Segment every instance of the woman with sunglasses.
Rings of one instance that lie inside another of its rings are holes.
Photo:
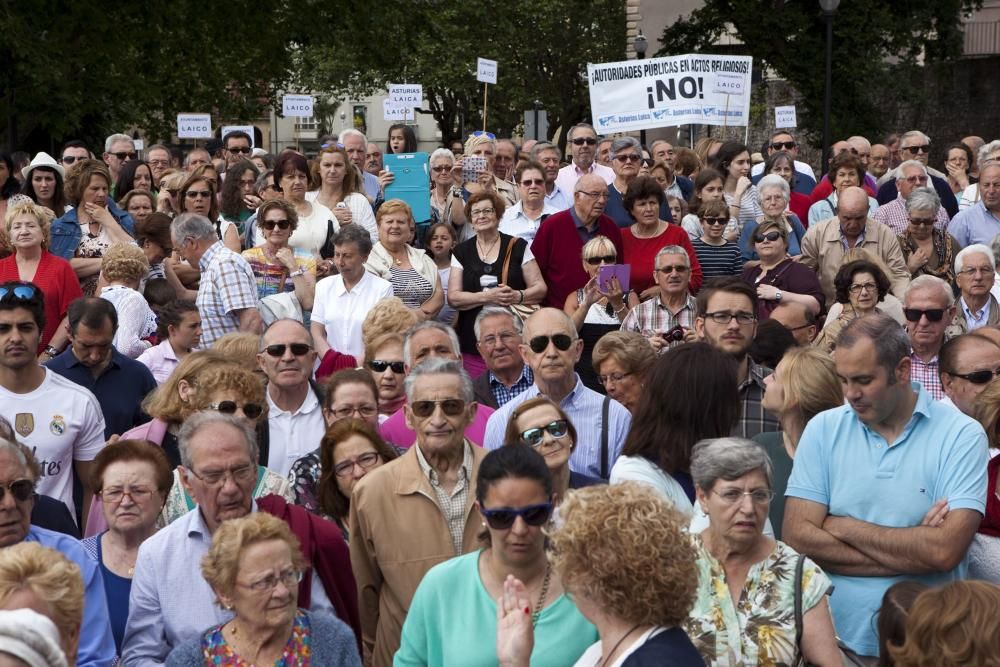
[[[553,485],[552,490],[553,502],[557,504],[564,500],[569,490],[599,484],[605,484],[603,480],[572,471],[569,467],[569,459],[576,446],[577,435],[575,427],[561,407],[547,398],[539,396],[525,401],[511,413],[504,439],[504,445],[524,444],[531,447],[543,457],[551,475]]]
[[[706,281],[712,278],[741,275],[744,267],[743,257],[738,244],[725,237],[725,231],[730,221],[728,206],[723,199],[704,202],[699,208],[699,218],[702,228],[702,235],[691,242]]]
[[[304,312],[312,309],[315,294],[316,278],[316,261],[311,255],[300,249],[293,249],[289,244],[289,239],[298,226],[298,218],[295,208],[284,199],[276,199],[262,204],[257,212],[256,221],[263,243],[242,253],[243,258],[247,260],[256,279],[259,299],[286,292],[293,292]]]
[[[429,160],[431,172],[431,192],[430,197],[433,220],[450,225],[458,243],[458,229],[465,229],[464,201],[460,195],[450,196],[455,185],[452,175],[452,171],[456,161],[454,153],[445,148],[439,148],[432,153]]]
[[[441,563],[428,571],[415,592],[403,626],[400,648],[394,659],[395,667],[432,665],[495,666],[499,663],[497,654],[498,602],[516,579],[520,602],[518,612],[533,629],[534,647],[527,651],[535,667],[572,665],[597,638],[597,631],[566,595],[560,579],[547,558],[543,528],[553,512],[553,489],[551,476],[543,458],[525,444],[515,443],[488,453],[480,465],[476,485],[476,507],[483,521],[482,549]]]
[[[178,202],[182,213],[193,213],[206,217],[215,226],[217,235],[227,248],[238,253],[242,250],[240,239],[236,225],[231,222],[220,217],[217,198],[217,178],[214,169],[211,165],[203,165],[196,168],[179,189]]]
[[[404,383],[405,374],[403,356],[403,335],[396,333],[385,333],[374,337],[365,345],[365,366],[370,372],[377,387],[379,412],[379,422],[384,421],[401,409],[406,403]]]
[[[755,287],[758,296],[757,309],[758,321],[769,319],[771,313],[780,303],[799,303],[817,315],[822,312],[825,301],[825,297],[815,271],[793,260],[788,254],[788,233],[783,223],[776,220],[767,220],[753,227],[754,254],[760,259],[756,265],[749,266],[741,273],[741,279],[748,284]]]
[[[901,249],[912,279],[922,275],[932,275],[946,281],[954,289],[958,287],[954,267],[954,259],[960,248],[956,240],[946,230],[934,228],[940,206],[940,198],[932,188],[917,188],[912,191],[905,204],[908,220],[908,225],[904,234],[898,236]]]
[[[843,328],[851,321],[874,312],[878,306],[889,294],[891,284],[884,271],[875,263],[866,259],[859,259],[842,264],[834,279],[836,298],[839,308],[831,308],[823,328],[813,345],[829,352],[833,352],[836,340]]]
[[[306,192],[306,200],[316,202],[331,210],[339,225],[358,224],[369,233],[373,242],[378,241],[378,231],[372,207],[365,194],[362,179],[358,171],[352,165],[345,149],[334,145],[320,149],[319,154],[312,164],[312,182],[318,185],[318,190]]]

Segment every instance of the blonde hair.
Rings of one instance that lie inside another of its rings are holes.
[[[109,169],[103,162],[93,159],[85,159],[75,162],[66,174],[65,183],[65,192],[67,197],[74,206],[78,206],[82,200],[83,195],[94,176],[99,176],[105,179],[110,197],[110,190],[113,183]]]
[[[151,417],[173,424],[179,424],[193,412],[191,405],[180,398],[180,383],[184,382],[195,387],[197,377],[209,366],[220,364],[236,365],[214,349],[190,353],[182,360],[166,380],[147,396],[142,405],[143,411]]]
[[[378,352],[387,345],[395,343],[403,347],[405,340],[403,334],[392,332],[383,333],[365,341],[365,353],[364,364],[369,363],[375,359]]]
[[[21,215],[30,215],[35,219],[41,230],[42,236],[41,248],[46,250],[50,243],[50,224],[53,219],[46,207],[40,206],[29,200],[18,203],[11,206],[7,209],[4,219],[4,228],[9,239],[11,229],[14,219]]]
[[[593,349],[592,360],[595,371],[599,373],[600,366],[609,359],[614,359],[628,373],[633,373],[643,378],[656,362],[657,356],[647,338],[639,333],[631,331],[611,331],[600,338]]]
[[[260,543],[277,540],[284,542],[289,548],[293,567],[302,572],[306,565],[297,539],[285,522],[265,512],[254,512],[244,517],[223,522],[214,533],[211,546],[202,560],[201,567],[203,576],[218,596],[232,594],[239,571],[239,558],[249,546]]]
[[[405,214],[410,225],[414,225],[414,220],[411,207],[407,203],[400,199],[391,199],[386,201],[380,206],[376,215],[376,220],[377,226],[381,226],[382,221],[385,216],[401,212]]]
[[[403,335],[420,320],[413,310],[407,307],[400,298],[393,296],[382,299],[369,310],[362,324],[362,342],[367,352],[374,340],[386,334],[396,334]]]
[[[101,273],[108,282],[120,281],[130,283],[139,283],[143,277],[149,273],[149,263],[142,249],[132,244],[115,244],[106,250],[103,255],[101,265]]]
[[[195,391],[189,402],[191,411],[198,411],[206,409],[213,394],[220,391],[230,391],[238,395],[242,401],[256,403],[262,407],[263,411],[256,421],[266,420],[268,407],[265,397],[264,385],[261,379],[253,372],[232,363],[206,366],[192,382]]]
[[[614,253],[617,258],[618,253],[617,249],[612,241],[607,237],[603,235],[597,235],[583,246],[581,256],[584,260],[589,257],[601,253]]]
[[[471,156],[474,149],[483,144],[489,144],[493,146],[494,154],[496,149],[496,142],[487,135],[482,134],[480,135],[471,135],[466,141],[463,148],[464,154],[467,156]]]
[[[84,586],[79,567],[59,552],[34,542],[22,542],[0,549],[0,604],[21,590],[29,590],[46,603],[51,610],[51,619],[59,630],[62,647],[70,661],[75,659],[84,610]]]
[[[217,339],[213,344],[212,349],[223,355],[229,360],[243,368],[253,371],[258,369],[257,355],[259,351],[260,335],[244,332],[232,332]]]
[[[843,389],[839,380],[834,362],[829,355],[815,347],[794,347],[787,350],[780,363],[782,371],[782,382],[784,386],[782,411],[796,410],[801,417],[803,426],[819,412],[841,406],[844,402]]]

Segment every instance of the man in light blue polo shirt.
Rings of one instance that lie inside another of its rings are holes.
[[[886,588],[900,580],[916,580],[934,586],[967,576],[966,552],[984,514],[987,489],[987,439],[982,427],[972,419],[936,401],[917,383],[910,383],[909,341],[903,329],[887,315],[875,314],[851,322],[838,337],[835,362],[848,404],[822,413],[808,423],[798,447],[788,488],[783,530],[784,541],[822,566],[835,586],[830,601],[837,633],[851,649],[864,656],[877,656],[878,646],[874,618]]]
[[[963,247],[974,244],[989,244],[1000,232],[1000,162],[992,162],[981,168],[979,187],[981,201],[958,213],[948,227],[948,231]]]

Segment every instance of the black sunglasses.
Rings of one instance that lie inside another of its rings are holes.
[[[252,149],[249,147],[234,147],[226,149],[231,153],[237,153],[248,154],[252,152]]]
[[[702,222],[711,226],[727,224],[729,220],[726,218],[702,217]]]
[[[561,351],[567,351],[573,343],[573,339],[568,335],[564,334],[555,334],[552,336],[540,335],[532,338],[529,342],[530,349],[536,354],[541,353],[548,348],[550,341],[554,344],[557,349]]]
[[[580,146],[585,144],[592,146],[597,144],[598,142],[596,138],[576,138],[570,141],[575,145]]]
[[[132,160],[137,158],[137,152],[118,152],[114,153],[110,153],[121,161]]]
[[[540,427],[533,428],[523,431],[520,435],[522,440],[530,446],[535,447],[542,443],[546,431],[555,438],[559,439],[565,437],[568,432],[568,421],[564,419],[559,419]]]
[[[63,156],[61,160],[62,164],[72,164],[78,160],[89,159],[85,157],[69,156]]]
[[[786,150],[790,150],[796,147],[796,141],[787,141],[785,142],[774,142],[770,144],[771,149],[776,151],[784,149]]]
[[[911,322],[919,322],[922,316],[926,316],[930,322],[939,322],[943,317],[945,310],[943,309],[928,309],[924,310],[912,308],[904,308],[903,311],[906,319]]]
[[[466,407],[466,402],[460,399],[445,399],[441,400],[428,400],[414,401],[410,406],[411,410],[416,417],[422,418],[426,418],[431,416],[435,410],[436,406],[440,405],[445,415],[452,417],[462,414]]]
[[[0,501],[8,491],[16,501],[23,502],[28,500],[33,497],[35,490],[34,482],[28,479],[21,479],[12,481],[5,485],[0,482]]]
[[[209,404],[207,408],[229,415],[233,415],[241,406],[233,401],[226,400],[216,403]],[[242,405],[242,412],[250,419],[256,419],[263,413],[263,406],[253,403],[246,403]]]
[[[956,377],[961,378],[978,385],[986,384],[996,377],[1000,376],[1000,368],[993,370],[986,369],[974,371],[970,373],[963,374],[955,373],[948,373]]]
[[[287,230],[290,226],[290,222],[286,218],[281,220],[266,220],[261,223],[262,227],[266,230],[270,231],[275,229],[275,227],[281,230]]]
[[[772,231],[762,235],[758,234],[754,236],[754,241],[758,243],[765,241],[773,242],[777,240],[781,237],[780,233],[776,231]]]
[[[276,344],[270,345],[265,348],[265,352],[272,357],[281,357],[285,354],[286,348],[290,349],[293,355],[298,356],[306,355],[312,348],[308,344],[302,343],[292,343],[288,345],[284,344]]]
[[[606,255],[604,256],[594,256],[586,258],[585,260],[589,265],[594,266],[599,265],[602,261],[607,264],[611,264],[615,263],[616,259],[616,255]]]
[[[549,520],[553,510],[553,503],[545,503],[537,505],[533,505],[517,509],[491,509],[481,508],[481,512],[489,526],[496,530],[503,530],[510,529],[516,521],[517,517],[521,517],[528,526],[541,526]]]
[[[919,153],[928,154],[930,147],[929,143],[924,145],[914,146],[905,147],[901,149],[910,153],[913,155],[917,155]]]
[[[369,368],[378,373],[383,373],[387,369],[391,369],[394,374],[404,374],[404,361],[394,361],[376,360],[378,359],[368,362]]]

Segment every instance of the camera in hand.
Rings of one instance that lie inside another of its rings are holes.
[[[683,328],[679,325],[662,334],[663,339],[668,342],[679,342],[685,340],[685,333]]]

